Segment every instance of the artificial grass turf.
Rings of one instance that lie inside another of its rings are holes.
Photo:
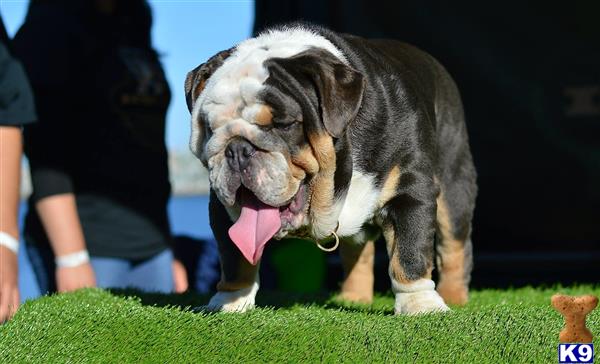
[[[305,296],[259,292],[258,303],[261,307],[245,314],[226,314],[193,313],[188,306],[202,305],[208,299],[193,294],[175,295],[141,294],[131,291],[110,292],[97,289],[88,289],[66,294],[40,298],[26,303],[9,323],[0,326],[0,363],[27,362],[119,362],[141,362],[164,363],[189,362],[207,363],[264,362],[297,362],[496,363],[557,363],[558,334],[563,324],[562,318],[550,305],[550,296],[555,293],[600,295],[600,286],[579,286],[569,288],[490,290],[472,292],[469,304],[450,313],[407,317],[393,315],[393,299],[391,295],[377,297],[371,306],[345,305],[324,296]],[[588,328],[600,337],[600,308],[588,316]]]

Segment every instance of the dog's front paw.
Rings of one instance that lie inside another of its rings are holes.
[[[229,292],[218,292],[212,297],[207,305],[202,307],[203,310],[217,312],[215,311],[228,312],[237,312],[242,313],[255,307],[255,297],[259,287],[258,283],[254,283],[251,287]]]
[[[395,301],[395,314],[406,314],[410,315],[415,314],[420,314],[436,312],[444,312],[450,310],[441,297],[436,291],[419,291],[421,292],[401,293],[396,294]]]
[[[421,314],[436,312],[444,312],[450,310],[440,295],[435,290],[435,284],[430,280],[423,279],[409,284],[404,284],[394,281],[392,283],[392,287],[395,294],[395,313],[408,315]]]

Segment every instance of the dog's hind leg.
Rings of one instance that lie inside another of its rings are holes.
[[[375,251],[374,240],[370,239],[365,243],[352,241],[343,241],[340,245],[340,254],[344,271],[345,278],[341,286],[340,298],[347,301],[359,303],[365,303],[370,304],[373,298],[374,276],[373,270]]]
[[[436,112],[438,155],[437,153],[438,167],[436,179],[440,192],[437,198],[436,261],[439,274],[437,290],[447,303],[454,304],[465,304],[468,299],[468,287],[472,266],[471,223],[475,206],[475,201],[477,192],[476,179],[476,173],[469,147],[467,130],[458,89],[448,74],[439,66],[438,73],[440,85],[436,101]]]
[[[437,199],[437,232],[438,238],[436,244],[436,260],[439,278],[437,285],[437,290],[444,299],[446,303],[460,305],[465,304],[468,300],[468,288],[472,266],[472,244],[470,240],[472,208],[472,204],[462,204],[467,208],[471,209],[460,214],[459,206],[450,206],[442,186],[442,191]]]

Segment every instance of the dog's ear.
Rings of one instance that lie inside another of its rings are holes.
[[[275,58],[268,60],[266,66],[276,72],[275,68],[281,68],[298,80],[309,80],[311,86],[317,89],[319,100],[319,106],[324,128],[332,137],[339,138],[344,134],[347,126],[357,115],[360,108],[365,87],[363,74],[347,65],[325,49],[317,48],[311,48],[292,57],[286,58]]]
[[[204,88],[208,80],[212,75],[223,63],[225,59],[229,57],[233,50],[232,48],[218,52],[205,62],[194,69],[187,74],[184,87],[185,87],[186,101],[189,111],[191,112],[198,97]]]
[[[186,103],[191,114],[198,97],[205,87],[207,81],[212,75],[223,63],[230,55],[234,48],[219,52],[205,62],[188,73],[185,82]],[[207,166],[207,161],[204,155],[203,150],[207,134],[202,116],[199,115],[196,120],[192,120],[192,129],[190,141],[190,148],[194,155],[198,157],[205,166]]]

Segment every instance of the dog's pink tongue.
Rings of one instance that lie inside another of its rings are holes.
[[[265,245],[281,227],[279,208],[270,206],[263,203],[247,190],[241,191],[241,214],[239,218],[229,230],[229,235],[232,240],[240,250],[244,256],[251,264],[256,265],[262,255]]]

